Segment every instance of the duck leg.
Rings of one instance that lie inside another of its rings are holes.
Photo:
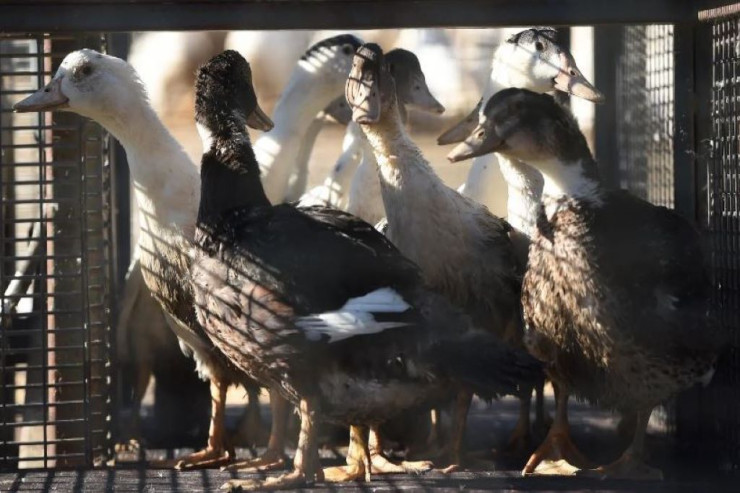
[[[544,377],[535,384],[535,420],[533,426],[535,434],[538,438],[545,435],[553,423],[551,416],[546,412],[545,407],[544,389],[545,381]]]
[[[232,460],[234,456],[233,448],[227,447],[224,426],[226,394],[229,383],[217,378],[211,378],[210,387],[212,406],[207,448],[179,459],[174,464],[175,469],[180,470],[217,467]],[[172,467],[172,461],[153,461],[150,465],[157,467]]]
[[[149,362],[142,362],[136,373],[136,380],[134,385],[131,410],[131,416],[126,436],[128,436],[128,441],[116,444],[115,449],[116,453],[136,453],[140,452],[141,425],[141,405],[153,371]]]
[[[590,463],[573,443],[570,437],[570,430],[567,415],[567,406],[569,395],[564,389],[557,389],[555,394],[557,406],[555,419],[544,441],[532,455],[522,471],[522,475],[573,475],[581,469],[589,468]]]
[[[520,455],[526,451],[530,444],[531,440],[530,427],[531,395],[531,390],[520,396],[519,415],[516,424],[509,438],[504,450],[506,455]]]
[[[591,477],[624,479],[645,480],[662,480],[663,476],[660,470],[647,466],[644,462],[644,440],[651,411],[641,411],[635,414],[635,426],[634,437],[632,442],[619,459],[612,463],[589,471],[581,471],[580,475]]]
[[[221,488],[231,491],[239,490],[245,491],[290,489],[325,480],[320,464],[318,451],[317,428],[317,417],[319,406],[316,398],[303,398],[299,405],[299,411],[301,423],[298,444],[293,463],[294,467],[292,471],[279,476],[260,480],[251,479],[245,480],[229,480]]]
[[[383,453],[382,441],[378,426],[376,425],[370,427],[369,436],[369,449],[370,459],[372,466],[372,472],[378,474],[409,473],[417,474],[431,470],[434,464],[430,461],[403,461],[398,464],[390,461]]]
[[[271,430],[266,451],[260,456],[256,458],[239,461],[224,467],[223,470],[262,471],[273,470],[282,468],[285,464],[285,457],[284,455],[287,420],[290,407],[290,403],[276,390],[270,389],[270,402],[272,422]]]
[[[324,469],[324,476],[327,482],[370,481],[371,473],[370,452],[367,439],[368,431],[366,427],[352,425],[350,428],[350,441],[346,460],[347,466],[337,466]]]
[[[255,385],[246,385],[248,397],[248,404],[237,425],[233,441],[234,445],[253,446],[257,446],[267,442],[268,438],[266,431],[261,418],[259,398],[260,392],[260,388]]]

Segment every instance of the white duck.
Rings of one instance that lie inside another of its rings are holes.
[[[134,69],[123,60],[86,49],[68,54],[50,83],[15,106],[15,111],[67,110],[86,116],[101,124],[119,140],[126,151],[139,210],[139,246],[143,277],[148,287],[163,307],[182,346],[192,353],[201,376],[210,380],[213,404],[208,444],[207,448],[185,458],[178,463],[179,467],[210,466],[230,461],[231,457],[226,445],[223,426],[226,390],[230,384],[240,382],[252,385],[230,367],[221,354],[215,351],[194,317],[191,292],[181,283],[188,271],[198,203],[200,196],[198,171],[182,148],[163,125],[150,105],[143,85]]]
[[[362,42],[353,35],[339,35],[319,42],[308,49],[295,67],[292,75],[275,108],[273,116],[275,126],[272,131],[262,135],[254,144],[254,150],[261,168],[262,182],[268,197],[273,204],[299,198],[293,196],[296,192],[289,193],[290,176],[296,171],[296,163],[302,152],[305,160],[310,153],[310,149],[302,149],[302,143],[316,115],[327,107],[332,101],[341,96],[354,53]]]

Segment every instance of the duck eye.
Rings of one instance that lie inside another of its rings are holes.
[[[349,45],[344,45],[342,49],[343,53],[346,55],[348,55],[352,53],[352,47]]]
[[[89,76],[92,72],[93,68],[89,65],[84,65],[80,70],[81,74],[84,76]]]
[[[542,51],[544,50],[544,46],[542,42],[538,41],[535,44],[535,46],[536,50],[541,52]]]

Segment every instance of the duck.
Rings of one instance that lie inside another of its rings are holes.
[[[480,122],[468,138],[453,151],[454,161],[494,151],[535,168],[544,176],[543,193],[522,290],[523,315],[526,327],[525,343],[532,354],[544,362],[548,375],[557,386],[557,415],[543,444],[533,454],[522,472],[532,474],[548,460],[564,461],[576,473],[615,478],[661,479],[662,472],[645,464],[645,433],[652,409],[688,387],[709,382],[725,339],[718,323],[708,316],[711,288],[700,236],[691,223],[673,210],[651,204],[623,190],[607,190],[599,178],[597,165],[572,114],[549,96],[522,89],[508,89],[495,94],[484,106]],[[615,462],[586,470],[582,464],[589,462],[570,439],[566,405],[571,395],[608,409],[637,417],[632,442]]]
[[[205,64],[198,72],[196,84],[196,117],[204,144],[195,256],[189,279],[194,289],[196,316],[213,342],[237,368],[267,387],[275,388],[298,407],[301,426],[292,472],[264,480],[232,480],[224,486],[243,490],[289,488],[333,477],[320,468],[315,425],[322,420],[351,426],[352,439],[346,473],[340,479],[368,479],[371,469],[366,428],[385,421],[402,410],[447,395],[459,385],[479,385],[497,391],[511,390],[523,375],[536,368],[489,333],[474,329],[463,315],[426,288],[416,266],[370,225],[338,209],[322,207],[298,208],[291,204],[271,204],[261,183],[259,166],[244,125],[258,109],[248,62],[235,51],[226,51]]]
[[[514,86],[538,92],[561,91],[597,103],[604,102],[604,95],[588,81],[579,69],[571,53],[557,42],[557,30],[547,27],[534,27],[513,33],[494,51],[489,78],[481,99],[472,112],[460,122],[449,129],[438,138],[438,144],[444,145],[463,141],[477,125],[482,111],[482,104],[500,91]],[[530,242],[536,228],[536,220],[544,183],[542,175],[537,169],[519,161],[511,160],[500,154],[491,153],[474,157],[467,179],[457,191],[484,205],[495,215],[505,218],[512,227],[511,237],[521,267],[527,266]],[[525,445],[529,419],[526,409],[522,408],[517,432],[510,441],[510,451],[521,451]],[[539,383],[536,389],[537,402],[534,427],[541,430],[548,427],[548,418],[544,409],[543,387]]]
[[[351,121],[351,112],[344,99],[342,114],[335,117],[347,122],[347,128],[343,142],[343,151],[329,176],[322,185],[308,192],[300,201],[301,205],[321,204],[336,207],[349,212],[372,224],[376,223],[385,216],[381,197],[374,156],[357,123]],[[397,82],[396,89],[399,100],[403,102],[404,120],[406,106],[430,113],[439,114],[444,113],[444,108],[430,92],[418,59],[413,52],[397,47],[387,53],[386,60]]]
[[[55,111],[71,111],[98,122],[122,144],[126,152],[139,211],[139,241],[141,274],[148,289],[164,310],[168,324],[178,338],[182,349],[195,360],[197,371],[201,378],[209,381],[212,404],[208,443],[205,449],[176,460],[156,464],[185,469],[221,465],[231,462],[234,456],[226,436],[224,424],[226,391],[230,385],[240,383],[250,390],[258,386],[236,370],[221,353],[217,351],[196,320],[193,309],[192,292],[182,281],[188,275],[200,194],[198,170],[180,145],[162,123],[149,103],[145,87],[132,66],[119,58],[88,49],[68,53],[49,84],[13,106],[16,112]],[[257,126],[266,130],[266,115],[258,115]]]
[[[302,147],[304,138],[317,115],[341,95],[354,52],[362,43],[360,39],[350,34],[341,34],[318,42],[307,49],[294,68],[291,76],[276,105],[273,113],[274,128],[255,141],[254,150],[261,167],[264,186],[269,199],[274,203],[298,200],[305,191],[305,179],[299,180],[302,168],[307,168],[307,162],[310,155],[310,148]],[[291,189],[291,177],[295,173],[297,176]]]
[[[557,90],[597,103],[603,102],[604,96],[583,75],[569,50],[557,43],[557,30],[547,27],[534,27],[514,33],[493,52],[490,75],[480,101],[488,101],[495,92],[512,87],[519,87],[542,93]],[[526,241],[532,231],[543,183],[542,176],[537,170],[522,164],[503,161],[500,155],[488,154],[475,158],[467,178],[457,191],[487,206],[493,214],[506,218],[519,234],[523,234]],[[479,102],[472,112],[438,138],[438,144],[443,145],[462,142],[477,125],[481,106]],[[526,257],[527,245],[525,240],[518,250],[523,261]]]
[[[475,323],[514,347],[521,347],[521,325],[519,321],[520,270],[509,234],[511,228],[507,222],[493,215],[483,206],[461,195],[444,184],[406,132],[400,114],[392,76],[385,65],[371,65],[368,70],[361,72],[361,84],[349,78],[347,88],[347,99],[353,109],[353,120],[360,125],[372,149],[376,160],[382,198],[387,215],[386,235],[395,246],[419,266],[426,283],[460,309],[464,310]],[[451,466],[461,464],[462,437],[458,436],[450,451]],[[458,400],[460,406],[469,406],[472,394]],[[383,51],[376,45],[366,45],[378,57]],[[463,407],[457,412],[458,419],[464,419],[468,407]],[[458,422],[455,428],[461,432],[465,427]]]

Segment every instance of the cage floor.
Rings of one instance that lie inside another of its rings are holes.
[[[568,478],[522,478],[512,471],[495,472],[457,473],[446,475],[435,472],[421,476],[393,475],[373,479],[370,485],[357,484],[327,485],[323,484],[305,488],[306,491],[339,491],[343,492],[368,491],[378,492],[419,491],[451,492],[498,491],[556,491],[560,492],[577,491],[593,491],[610,492],[615,491],[663,492],[736,491],[737,484],[727,480],[714,480],[710,482],[666,481],[659,483],[620,481],[603,481]],[[0,492],[27,491],[102,492],[126,492],[130,491],[163,493],[174,492],[218,492],[222,483],[234,475],[216,470],[180,472],[169,470],[135,469],[32,472],[0,475]]]
[[[461,472],[447,475],[434,471],[419,476],[409,475],[374,476],[371,484],[316,485],[305,490],[360,491],[501,491],[625,491],[656,492],[737,491],[738,477],[704,472],[676,459],[674,442],[665,431],[659,415],[655,415],[651,423],[647,444],[651,455],[650,463],[664,470],[666,480],[662,482],[604,481],[580,478],[521,477],[519,471],[526,458],[494,460],[494,470],[482,472]],[[138,491],[162,493],[180,491],[184,492],[217,491],[226,479],[260,477],[252,474],[223,472],[214,470],[180,472],[172,470],[146,469],[144,462],[125,462],[119,457],[118,468],[77,471],[30,471],[0,474],[0,492],[27,491],[121,492]],[[623,447],[615,433],[618,418],[614,414],[593,409],[583,404],[573,402],[569,410],[574,440],[591,459],[602,463],[616,458]],[[467,446],[470,451],[490,456],[490,448],[503,445],[516,419],[518,403],[511,398],[490,405],[477,401],[471,411],[467,433]],[[321,450],[323,466],[342,464],[345,442],[336,439]],[[154,449],[146,452],[147,459],[175,458],[192,449]],[[241,409],[233,405],[229,410],[228,422],[235,422]],[[261,450],[237,449],[238,457],[247,457]],[[552,409],[552,396],[548,395],[548,408]]]

